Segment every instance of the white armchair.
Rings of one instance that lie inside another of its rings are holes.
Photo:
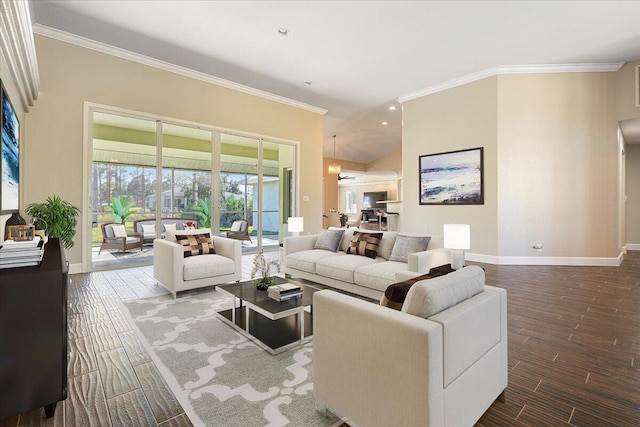
[[[455,297],[465,294],[469,281],[475,281],[476,287],[484,284],[484,272],[477,267],[425,281],[421,288],[419,282],[413,285],[401,312],[328,290],[314,293],[314,393],[318,410],[328,410],[349,419],[358,425],[370,427],[403,426],[461,427],[474,425],[495,399],[500,397],[507,385],[507,297],[506,290],[488,286],[473,296],[426,318],[407,313],[415,309],[416,301],[431,304],[455,303]]]
[[[242,278],[242,254],[241,241],[217,236],[211,236],[216,254],[207,254],[185,257],[182,245],[171,241],[169,235],[167,239],[154,239],[154,262],[153,275],[156,280],[176,296],[177,292],[192,289],[237,281]]]

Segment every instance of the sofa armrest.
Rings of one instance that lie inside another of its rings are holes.
[[[184,252],[182,246],[172,242],[162,239],[154,239],[153,271],[154,278],[173,292],[181,290],[179,284],[183,283],[183,266]]]
[[[443,361],[442,346],[442,327],[437,323],[328,290],[314,293],[313,307],[314,325],[314,393],[321,405],[325,405],[338,414],[346,416],[359,425],[375,426],[392,425],[444,425]]]
[[[234,271],[239,274],[238,279],[240,279],[242,270],[242,243],[241,241],[224,237],[212,236],[212,240],[216,254],[232,259],[234,261],[235,265]]]
[[[408,259],[408,271],[424,274],[429,272],[431,268],[451,263],[451,254],[450,249],[440,248],[409,254]]]
[[[289,254],[306,250],[314,249],[315,244],[317,240],[318,235],[305,235],[302,236],[285,237],[283,243],[283,249],[285,258]]]

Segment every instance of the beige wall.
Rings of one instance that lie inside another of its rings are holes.
[[[640,183],[640,145],[630,144],[626,146],[626,180],[627,200],[626,223],[626,237],[627,245],[640,245],[640,185],[637,184]]]
[[[640,117],[640,107],[636,107],[636,93],[635,70],[636,66],[640,65],[640,61],[635,61],[624,65],[616,74],[616,102],[617,120],[621,121]]]
[[[615,118],[615,72],[603,73],[516,74],[498,76],[498,193],[499,255],[511,256],[594,257],[617,257],[621,249],[617,245],[618,221],[618,179],[617,124]],[[534,251],[532,245],[540,242],[544,247],[541,252]]]
[[[399,229],[406,232],[442,235],[444,223],[467,223],[471,225],[471,252],[493,255],[498,255],[497,225],[497,76],[409,101],[403,103],[402,194],[402,213],[399,218]],[[438,205],[419,205],[419,186],[418,157],[422,155],[465,149],[484,146],[484,205],[460,205],[456,206]]]
[[[367,164],[365,169],[369,172],[378,171],[387,171],[391,170],[393,171],[400,172],[401,176],[402,166],[402,149],[396,151]]]
[[[321,200],[322,164],[318,160],[322,155],[322,116],[318,114],[115,57],[42,36],[35,38],[41,78],[42,91],[36,105],[25,119],[25,183],[23,204],[40,201],[55,193],[77,206],[82,206],[83,130],[83,108],[85,101],[157,115],[299,142],[302,171],[300,175],[300,197],[308,196],[308,201],[300,201],[300,213],[305,219],[305,231],[318,231],[321,227]],[[85,239],[79,226],[76,245],[67,255],[71,263],[79,263],[81,259],[81,244]]]
[[[20,124],[20,179],[21,183],[20,190],[20,204],[24,207],[24,185],[21,184],[24,182],[24,159],[25,157],[23,153],[27,145],[24,138],[25,118],[24,107],[21,101],[15,82],[12,77],[8,68],[4,57],[0,52],[0,78],[10,99],[18,117]],[[4,230],[6,221],[12,214],[0,215],[0,242],[4,241]],[[26,219],[24,213],[24,209],[21,209],[20,214]]]

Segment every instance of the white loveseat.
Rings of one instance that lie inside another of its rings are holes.
[[[374,427],[400,426],[407,427],[471,427],[507,387],[507,297],[506,290],[484,285],[484,271],[475,265],[444,276],[415,283],[410,290],[401,312],[329,290],[314,293],[314,392],[318,409],[327,409],[361,426]],[[410,305],[415,311],[421,300],[431,309],[451,306],[425,318],[408,313]],[[466,299],[471,281],[477,294]]]
[[[198,229],[200,230],[167,231],[165,239],[154,239],[153,275],[156,280],[176,296],[177,292],[192,289],[237,281],[241,280],[242,274],[242,254],[241,241],[212,235],[211,238],[216,254],[203,254],[184,258],[183,246],[177,243],[176,235],[182,235],[210,233],[209,229]]]
[[[347,254],[346,252],[354,232],[359,231],[378,233],[370,230],[361,230],[350,228],[345,230],[338,252],[314,248],[319,235],[311,235],[288,237],[283,240],[285,275],[302,278],[373,299],[378,300],[390,284],[423,274],[428,273],[431,268],[451,263],[450,251],[443,248],[442,236],[432,236],[426,251],[409,254],[407,262],[389,261],[397,237],[399,232],[382,232],[383,236],[375,259],[359,255]]]

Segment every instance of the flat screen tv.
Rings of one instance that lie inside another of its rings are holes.
[[[387,195],[387,191],[377,191],[375,192],[364,192],[363,197],[363,209],[370,209],[377,210],[386,209],[386,203],[378,203],[376,202],[388,200]]]

